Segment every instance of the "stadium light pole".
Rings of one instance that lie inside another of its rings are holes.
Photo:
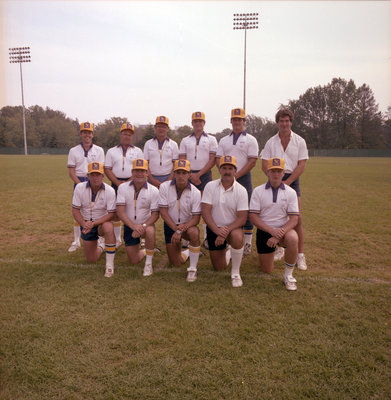
[[[249,29],[258,29],[258,13],[235,13],[233,20],[233,30],[239,29],[243,29],[245,31],[244,40],[244,80],[243,101],[243,108],[245,111],[246,99],[246,53],[247,31]]]
[[[19,63],[20,67],[21,87],[22,98],[23,118],[24,143],[24,150],[26,156],[27,154],[27,140],[26,133],[25,112],[24,99],[23,84],[22,67],[22,63],[31,62],[30,51],[30,47],[16,47],[14,48],[9,48],[9,59],[10,63]]]

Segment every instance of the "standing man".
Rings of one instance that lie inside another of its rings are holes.
[[[131,144],[132,138],[134,134],[134,128],[132,124],[128,123],[123,123],[120,129],[120,143],[116,146],[111,148],[107,151],[104,170],[106,175],[112,183],[111,185],[117,194],[118,187],[124,182],[129,181],[132,175],[132,167],[134,159],[143,159],[143,153],[141,149]],[[121,236],[121,222],[116,214],[113,219],[114,230],[116,238],[116,245],[117,249],[122,243]]]
[[[202,199],[202,215],[207,225],[207,239],[209,247],[210,259],[215,270],[221,270],[226,268],[231,257],[232,259],[231,279],[233,287],[239,287],[243,285],[240,275],[240,269],[243,253],[243,225],[245,224],[248,214],[248,197],[246,189],[236,181],[235,176],[237,172],[236,161],[236,156],[225,155],[220,158],[219,170],[221,178],[208,183],[205,187]],[[231,245],[231,249],[226,252],[227,243]],[[230,252],[230,256],[226,257]]]
[[[149,276],[153,274],[152,261],[155,245],[155,223],[159,216],[159,209],[158,205],[159,197],[159,192],[157,188],[147,182],[148,170],[148,162],[144,159],[135,159],[133,162],[132,175],[132,180],[119,186],[117,194],[117,214],[124,224],[124,239],[127,254],[130,264],[137,264],[146,256],[143,276]],[[145,249],[140,249],[140,238],[145,238]]]
[[[173,179],[173,162],[178,159],[178,144],[167,136],[169,128],[169,119],[164,116],[158,116],[156,119],[154,130],[155,128],[156,137],[147,141],[144,146],[144,157],[149,163],[148,181],[158,188],[162,182]]]
[[[67,164],[69,176],[74,183],[74,188],[78,183],[87,181],[88,164],[94,161],[104,163],[104,149],[92,143],[94,126],[89,122],[84,122],[80,124],[80,133],[81,143],[78,145],[70,149],[68,156],[68,164]],[[74,240],[68,250],[69,252],[73,252],[80,248],[80,227],[78,223],[74,221]]]
[[[103,163],[99,162],[91,162],[88,166],[88,181],[77,184],[75,188],[72,203],[72,213],[75,220],[81,228],[81,236],[85,255],[88,262],[96,262],[100,257],[104,250],[106,253],[106,266],[105,277],[111,277],[114,273],[115,237],[111,221],[116,209],[116,198],[114,189],[103,182],[104,178],[104,172]],[[98,236],[104,236],[105,242],[104,249],[98,241]]]
[[[206,184],[212,180],[212,174],[211,170],[215,164],[216,153],[218,145],[215,137],[204,132],[205,120],[205,113],[198,111],[192,114],[192,124],[194,131],[192,134],[182,139],[179,148],[179,159],[189,160],[190,162],[191,173],[190,178],[191,183],[197,187],[202,193]],[[203,224],[204,242],[204,248],[207,244],[206,223]]]
[[[174,164],[174,180],[161,183],[159,191],[159,202],[160,212],[164,222],[164,232],[167,252],[170,262],[175,266],[179,266],[185,262],[189,255],[190,261],[187,277],[187,282],[194,282],[197,278],[197,266],[200,253],[200,244],[198,224],[200,219],[201,211],[201,194],[199,190],[189,182],[190,174],[190,162],[187,160],[177,160]],[[189,240],[189,248],[182,252],[181,249],[181,239]]]
[[[277,113],[275,119],[279,129],[278,133],[270,138],[266,143],[264,148],[261,153],[262,165],[263,172],[267,175],[267,164],[269,159],[275,157],[283,158],[285,161],[285,174],[283,178],[283,183],[293,188],[297,194],[300,213],[298,223],[295,229],[298,235],[298,250],[297,265],[300,270],[306,270],[307,266],[304,251],[304,234],[302,222],[301,207],[301,196],[299,178],[305,170],[306,164],[308,158],[308,152],[305,140],[291,130],[293,120],[294,116],[291,110],[286,108],[282,108]],[[283,257],[284,251],[281,247],[275,256],[277,261]]]
[[[277,245],[285,247],[285,265],[284,282],[287,290],[292,291],[297,290],[296,280],[292,275],[297,258],[298,246],[298,235],[294,229],[298,222],[299,214],[299,210],[296,192],[290,187],[282,182],[284,174],[284,167],[285,161],[281,158],[272,158],[267,161],[267,172],[268,182],[255,188],[252,195],[250,203],[250,219],[257,228],[256,241],[261,270],[266,273],[272,273],[274,266],[274,253]]]
[[[231,110],[231,122],[233,131],[228,135],[224,137],[220,140],[216,156],[216,165],[219,161],[220,157],[227,155],[235,156],[237,161],[237,171],[235,175],[236,180],[243,186],[246,188],[249,200],[251,198],[252,190],[251,171],[255,166],[257,161],[259,150],[258,142],[255,137],[245,132],[245,110],[241,108],[236,108]],[[244,226],[245,240],[244,251],[244,255],[250,254],[251,250],[251,246],[253,226],[249,220],[247,220]]]

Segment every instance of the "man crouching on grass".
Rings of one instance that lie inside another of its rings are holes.
[[[115,239],[113,225],[111,221],[116,211],[116,198],[114,189],[103,182],[104,178],[104,168],[102,162],[91,162],[88,166],[88,181],[79,183],[75,187],[72,203],[72,213],[75,220],[80,224],[81,234],[85,256],[88,262],[96,262],[100,257],[104,250],[106,253],[106,266],[105,277],[111,277],[114,273]],[[98,239],[98,235],[104,236],[104,243]]]
[[[159,217],[159,206],[158,208],[159,193],[158,189],[154,186],[147,182],[148,170],[148,161],[144,159],[133,159],[132,176],[132,181],[123,183],[119,186],[117,194],[117,215],[124,224],[124,239],[127,254],[130,264],[138,264],[144,257],[146,258],[143,272],[143,276],[150,276],[153,272],[152,261],[155,245],[155,223]],[[140,238],[145,238],[145,249],[140,249]]]
[[[190,264],[188,269],[187,282],[194,282],[197,277],[197,266],[200,253],[200,247],[199,230],[197,226],[199,222],[201,213],[201,194],[199,190],[189,182],[190,174],[190,161],[181,159],[174,162],[174,179],[161,184],[159,191],[159,200],[160,212],[164,222],[164,230],[167,252],[170,262],[175,266],[179,266],[186,261],[188,256],[190,259]],[[181,239],[189,240],[189,248],[181,253]]]
[[[285,265],[284,282],[287,290],[293,291],[297,289],[296,280],[292,274],[296,262],[298,251],[298,235],[294,229],[298,222],[299,214],[298,202],[296,192],[290,187],[282,183],[284,173],[285,161],[281,158],[270,158],[267,163],[267,172],[268,182],[254,189],[250,202],[250,220],[257,227],[256,242],[260,265],[261,270],[266,273],[272,273],[274,266],[274,255],[277,245],[285,247]]]

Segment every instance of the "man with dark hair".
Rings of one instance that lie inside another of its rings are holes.
[[[291,110],[286,108],[281,108],[276,115],[276,122],[279,129],[278,133],[270,138],[266,143],[264,148],[261,153],[262,165],[263,172],[267,175],[267,164],[269,159],[276,157],[284,159],[285,163],[285,173],[283,177],[283,183],[293,188],[297,194],[300,213],[298,223],[295,228],[298,235],[298,250],[297,265],[300,270],[306,270],[307,266],[304,251],[304,235],[302,223],[301,208],[301,195],[299,179],[305,169],[308,156],[308,152],[305,140],[291,130],[294,116]],[[282,247],[276,252],[274,260],[278,260],[283,258],[284,251]]]

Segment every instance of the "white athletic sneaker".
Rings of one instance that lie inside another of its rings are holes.
[[[143,247],[141,248],[145,247],[145,238],[141,238],[140,241],[140,247]]]
[[[105,238],[103,236],[99,236],[98,239],[97,243],[98,247],[101,247],[104,253],[105,249]]]
[[[106,268],[105,272],[104,277],[109,278],[113,276],[114,272],[114,267],[108,266],[106,266]]]
[[[118,249],[122,244],[122,240],[118,240],[117,242],[116,240],[116,249]]]
[[[245,243],[244,247],[243,256],[246,256],[250,254],[251,253],[251,249],[252,247],[251,243]]]
[[[203,243],[203,247],[208,250],[209,250],[209,245],[207,239],[204,239]]]
[[[149,276],[153,274],[153,268],[151,264],[147,264],[144,266],[143,275],[144,277]]]
[[[72,243],[70,247],[69,246],[68,252],[73,252],[77,250],[81,247],[80,242],[81,241],[76,241],[72,242]]]
[[[241,275],[235,274],[231,276],[232,286],[235,287],[241,287],[243,284],[242,280],[240,276]]]
[[[297,290],[296,279],[292,276],[286,276],[288,277],[284,277],[284,282],[285,286],[288,291],[295,291]]]
[[[187,248],[189,247],[189,241],[187,240],[182,240],[182,245],[181,247],[186,249]]]
[[[283,247],[278,247],[276,251],[274,253],[274,260],[277,261],[282,260],[284,258],[285,250]]]
[[[299,254],[297,258],[297,266],[299,270],[307,270],[307,266],[305,256],[304,254]]]
[[[197,271],[188,271],[188,272],[186,280],[188,282],[194,282],[197,278]]]
[[[226,262],[227,266],[228,266],[231,259],[231,246],[229,245],[228,244],[225,255],[226,259]]]

